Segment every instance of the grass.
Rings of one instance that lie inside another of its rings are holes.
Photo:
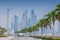
[[[60,40],[60,36],[59,38],[50,36],[31,36],[31,37],[43,39],[50,40]]]
[[[0,37],[6,37],[8,35],[0,35]]]

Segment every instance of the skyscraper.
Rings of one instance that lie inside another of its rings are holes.
[[[29,24],[31,23],[30,18],[27,18],[27,27],[28,27],[32,26]]]
[[[14,33],[13,25],[13,21],[11,19],[11,26],[10,31],[10,35],[13,35]]]
[[[22,16],[22,23],[21,21],[22,25],[22,28],[26,28],[27,26],[27,9],[24,14]]]
[[[14,32],[18,31],[18,15],[15,15],[14,26]]]
[[[31,12],[31,25],[32,25],[36,24],[37,18],[36,20],[36,16],[33,9]]]

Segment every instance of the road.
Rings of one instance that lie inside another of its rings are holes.
[[[8,37],[4,37],[0,38],[0,40],[42,40],[40,39],[29,37],[21,37],[15,36],[17,37],[10,36]]]
[[[15,37],[12,39],[9,40],[42,40],[40,39],[30,37]]]

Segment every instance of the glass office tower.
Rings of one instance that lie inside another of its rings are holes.
[[[14,26],[14,32],[18,31],[18,15],[15,15]]]
[[[36,20],[36,16],[33,9],[31,12],[31,25],[32,25],[36,24],[37,18]]]
[[[27,26],[27,9],[24,14],[22,16],[22,21],[21,19],[22,23],[21,21],[22,25],[22,28],[26,28]]]

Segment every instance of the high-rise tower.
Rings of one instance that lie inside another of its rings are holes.
[[[31,25],[34,25],[36,22],[37,21],[36,16],[34,12],[34,10],[32,10],[31,13]]]
[[[22,25],[22,28],[26,28],[27,26],[27,9],[24,14],[22,16],[22,23],[21,21]]]
[[[18,15],[15,15],[14,26],[14,32],[18,31]]]

